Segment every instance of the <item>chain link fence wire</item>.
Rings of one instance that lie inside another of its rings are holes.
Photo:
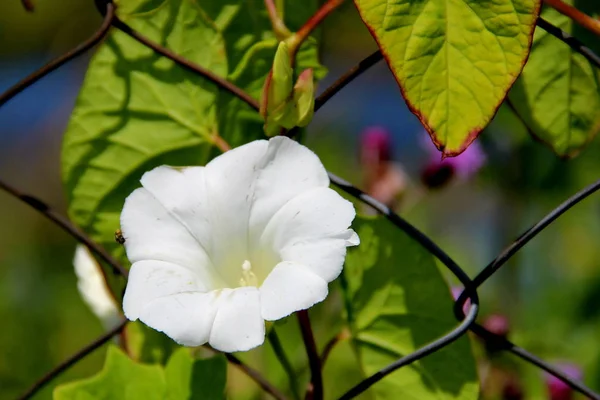
[[[435,257],[461,282],[464,288],[454,305],[454,314],[459,324],[450,332],[414,352],[399,359],[360,382],[339,398],[343,400],[354,398],[390,373],[429,355],[447,346],[470,331],[498,350],[509,352],[555,377],[576,391],[591,399],[600,400],[600,395],[552,365],[503,337],[491,332],[476,322],[479,307],[478,288],[489,279],[516,253],[531,240],[569,209],[600,189],[600,180],[584,188],[554,209],[545,217],[522,234],[471,280],[464,270],[426,235],[386,206],[338,176],[329,173],[330,181],[347,194],[372,207]],[[0,107],[27,88],[71,60],[81,55],[103,41],[111,29],[118,29],[162,56],[168,58],[187,70],[199,75],[244,101],[248,106],[257,111],[259,107],[258,101],[233,84],[141,35],[117,17],[115,13],[115,5],[109,0],[95,0],[95,5],[104,18],[100,27],[90,38],[70,51],[51,61],[10,88],[0,95]],[[37,197],[26,194],[0,179],[0,189],[20,200],[39,212],[87,247],[97,256],[112,268],[113,272],[126,279],[129,272],[103,248],[70,222]],[[122,332],[127,322],[123,320],[117,327],[96,339],[39,379],[18,398],[29,399],[61,373],[107,342],[114,336]],[[381,52],[377,50],[348,71],[316,98],[315,111],[319,109],[330,99],[354,79],[383,59]],[[537,25],[568,45],[575,51],[587,58],[595,67],[600,68],[600,57],[577,39],[540,17]],[[238,367],[274,398],[283,400],[287,398],[258,373],[231,354],[225,354],[229,362]],[[33,11],[33,4],[29,1],[21,0],[27,11]],[[462,307],[470,300],[466,316]],[[293,129],[287,136],[293,136]]]

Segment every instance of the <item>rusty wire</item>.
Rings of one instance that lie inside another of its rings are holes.
[[[576,391],[593,399],[600,400],[600,396],[582,383],[568,376],[558,369],[502,337],[496,335],[475,322],[478,310],[478,299],[477,288],[486,281],[521,248],[566,211],[600,189],[600,180],[575,194],[520,236],[474,278],[470,279],[461,267],[426,235],[388,208],[356,187],[333,174],[329,174],[331,182],[351,196],[373,207],[393,224],[404,232],[434,256],[459,279],[465,288],[454,305],[454,314],[460,323],[452,331],[412,353],[392,363],[354,386],[341,399],[353,398],[390,373],[441,349],[463,336],[469,330],[500,349],[510,352],[561,380]],[[104,39],[112,27],[120,30],[161,55],[170,59],[182,67],[207,79],[245,102],[254,110],[258,110],[258,102],[237,86],[148,39],[117,18],[114,5],[107,0],[95,0],[97,6],[104,17],[103,23],[93,36],[72,50],[57,58],[19,82],[0,95],[0,106],[56,69],[92,48]],[[101,247],[73,224],[50,208],[45,202],[33,196],[24,194],[0,180],[0,188],[43,214],[79,241],[85,244],[126,279],[127,271]],[[123,328],[124,323],[113,330],[99,337],[52,370],[30,387],[19,399],[30,398],[54,378],[120,332]],[[383,58],[380,52],[376,51],[339,78],[316,99],[315,112],[344,87]],[[600,68],[600,58],[578,40],[540,17],[537,21],[538,26],[552,34],[588,59],[591,63]],[[269,393],[272,386],[257,372],[245,366],[233,356],[227,355],[230,362],[252,372],[251,377]],[[471,301],[468,313],[464,315],[462,308],[467,300]],[[272,396],[281,399],[285,398],[274,388]]]

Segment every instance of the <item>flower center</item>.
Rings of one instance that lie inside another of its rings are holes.
[[[256,276],[252,270],[252,266],[249,260],[245,260],[242,264],[241,269],[242,267],[242,276],[239,282],[241,286],[258,286],[258,281]]]

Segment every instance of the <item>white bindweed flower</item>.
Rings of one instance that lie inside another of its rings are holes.
[[[76,275],[78,279],[78,289],[82,298],[94,314],[99,318],[106,330],[112,329],[120,322],[122,317],[117,304],[107,287],[99,265],[84,245],[78,245],[75,254],[73,262]]]
[[[296,311],[308,308],[325,299],[328,293],[328,284],[340,274],[346,254],[346,247],[359,244],[358,236],[349,227],[355,215],[354,206],[330,188],[327,173],[317,156],[307,148],[285,137],[255,141],[222,154],[203,167],[173,168],[162,166],[144,174],[141,180],[143,187],[135,190],[126,200],[121,216],[121,225],[128,257],[132,263],[124,300],[125,315],[132,320],[139,319],[150,327],[165,333],[179,343],[188,346],[197,346],[208,342],[213,348],[227,352],[247,350],[264,343],[265,321],[278,320]]]

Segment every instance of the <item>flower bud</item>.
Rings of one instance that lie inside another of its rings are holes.
[[[264,85],[263,90],[260,108],[260,112],[263,117],[267,116],[278,108],[291,97],[293,80],[293,74],[288,47],[285,42],[280,42],[276,51],[271,71],[269,73]]]
[[[286,114],[289,114],[290,102],[292,98],[293,90],[293,68],[292,70],[288,46],[285,42],[280,42],[276,51],[272,68],[265,81],[261,98],[260,107],[260,113],[265,120],[265,131],[268,136],[276,135],[281,130],[281,121],[286,118]]]
[[[284,42],[280,42],[274,58],[273,67],[265,81],[261,98],[260,113],[265,120],[264,130],[268,137],[280,133],[282,128],[291,129],[297,126],[304,127],[312,120],[314,109],[314,86],[312,69],[307,69],[300,74],[296,83],[292,88],[293,74],[288,45]]]
[[[313,76],[313,69],[305,69],[299,76],[294,88],[294,101],[296,105],[297,115],[297,120],[295,125],[302,127],[307,126],[312,120],[314,113],[314,107],[315,99],[314,94],[315,90]]]

